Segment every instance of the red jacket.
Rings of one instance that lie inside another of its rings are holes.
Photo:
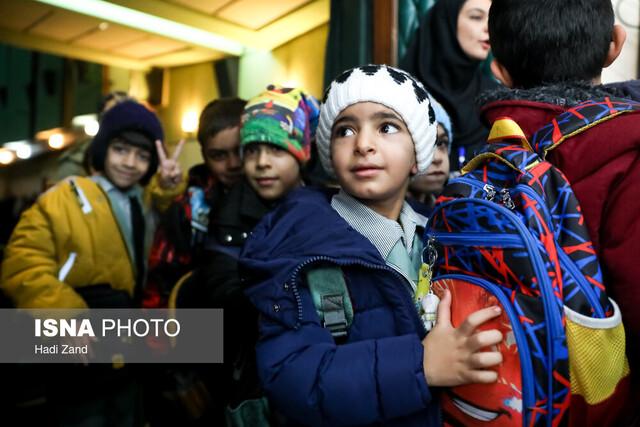
[[[640,346],[640,114],[623,114],[569,139],[551,152],[547,159],[566,175],[578,199],[604,273],[604,282],[610,294],[619,305],[629,337],[630,355],[637,354]],[[584,87],[577,91],[572,88],[551,87],[525,91],[515,91],[503,90],[481,108],[483,118],[489,125],[500,117],[508,116],[518,123],[528,138],[556,116],[579,102],[602,96],[601,89]],[[635,356],[636,374],[640,364],[640,359]]]

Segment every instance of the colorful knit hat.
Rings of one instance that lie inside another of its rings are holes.
[[[332,127],[337,116],[347,107],[360,102],[372,102],[381,104],[393,110],[402,117],[411,135],[415,148],[418,175],[426,172],[432,160],[435,149],[437,130],[435,114],[430,102],[428,93],[420,82],[406,72],[386,65],[367,65],[347,70],[333,80],[326,92],[322,105],[318,129],[317,144],[320,159],[325,170],[330,175],[335,176],[331,160],[330,144]]]
[[[266,91],[248,101],[242,116],[241,139],[241,148],[251,143],[265,143],[272,144],[289,152],[302,164],[306,163],[310,157],[311,141],[315,136],[319,113],[319,105],[317,100],[313,97],[304,93],[301,89],[278,87],[270,84]]]

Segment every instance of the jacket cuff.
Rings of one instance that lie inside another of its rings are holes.
[[[153,206],[161,213],[165,212],[169,207],[176,197],[182,194],[186,191],[188,184],[188,175],[183,171],[181,182],[174,187],[165,189],[160,186],[159,181],[159,173],[155,174],[147,186],[146,191],[150,198]]]

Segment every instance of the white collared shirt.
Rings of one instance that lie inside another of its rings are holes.
[[[347,223],[371,242],[378,250],[385,261],[398,240],[401,240],[408,253],[411,253],[417,227],[425,228],[427,222],[427,218],[415,212],[405,200],[403,204],[398,221],[391,220],[379,214],[341,189],[331,200],[331,206]]]

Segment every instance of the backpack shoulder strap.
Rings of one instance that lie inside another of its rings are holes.
[[[342,271],[339,267],[320,267],[311,269],[306,272],[306,280],[311,293],[316,310],[321,320],[323,327],[329,329],[334,339],[346,337],[350,326],[353,320],[353,308]]]
[[[547,153],[557,147],[566,140],[599,124],[624,114],[635,113],[640,112],[640,103],[625,99],[604,97],[606,98],[589,100],[574,107],[559,115],[546,125],[537,131],[533,136],[531,140],[531,145],[534,151],[538,153],[542,159],[546,158]]]

